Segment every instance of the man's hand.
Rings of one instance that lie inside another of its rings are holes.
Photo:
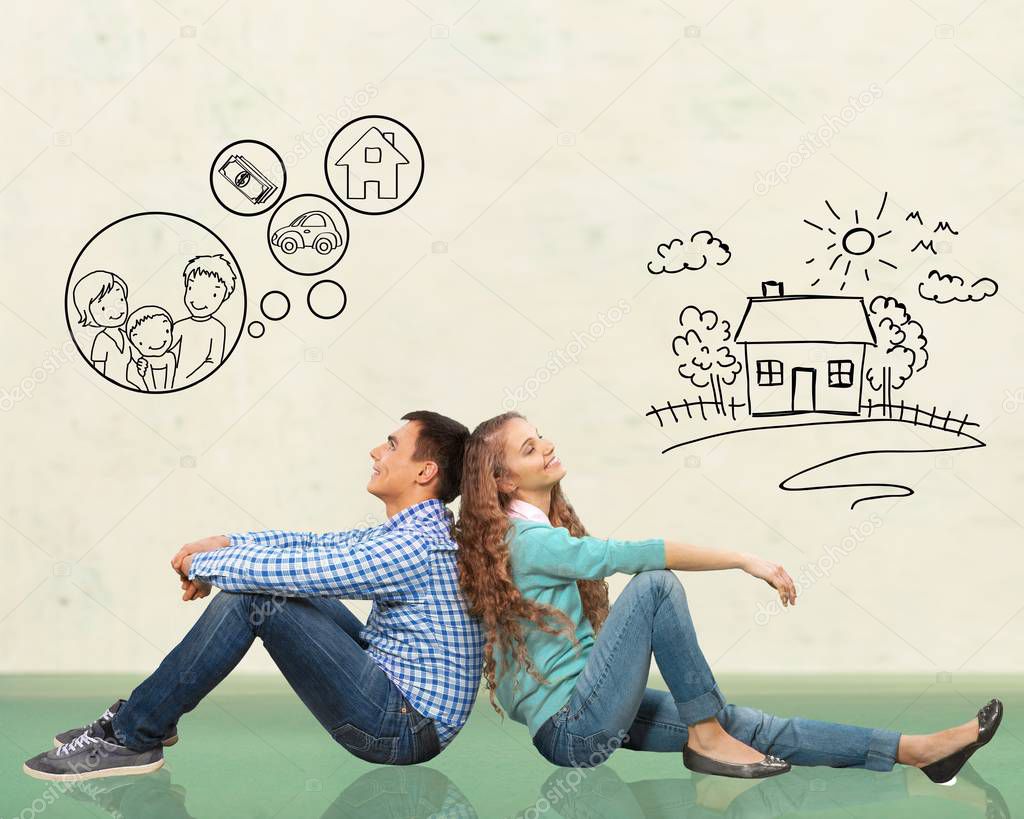
[[[212,589],[211,585],[201,580],[192,580],[182,579],[181,586],[183,590],[183,601],[189,601],[203,598],[209,595]]]
[[[212,587],[206,582],[199,580],[190,580],[188,576],[194,554],[228,546],[230,542],[226,536],[211,536],[183,546],[171,560],[171,566],[178,573],[183,591],[183,601],[200,599],[209,595]]]
[[[188,568],[182,569],[182,565],[186,557],[197,553],[210,551],[230,545],[230,540],[225,535],[208,537],[182,546],[172,559],[171,564],[173,569],[187,579]]]
[[[796,605],[797,591],[794,582],[784,568],[780,565],[754,555],[748,555],[742,566],[743,570],[755,577],[762,579],[774,588],[779,593],[783,606]]]

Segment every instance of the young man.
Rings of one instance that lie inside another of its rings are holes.
[[[452,515],[445,505],[458,496],[467,428],[433,411],[416,411],[402,417],[407,422],[371,451],[372,468],[367,490],[384,502],[388,521],[376,527],[321,534],[272,530],[210,537],[185,546],[171,559],[187,600],[205,597],[214,585],[220,588],[194,626],[152,675],[89,726],[57,734],[54,748],[25,762],[24,772],[41,779],[66,780],[156,771],[163,763],[163,746],[176,743],[179,716],[190,711],[237,665],[257,636],[298,695],[337,742],[363,760],[387,764],[416,764],[439,754],[467,720],[480,680],[483,638],[478,623],[468,615],[458,588],[456,545],[451,536]],[[372,599],[372,609],[365,626],[337,598]]]
[[[199,381],[218,368],[224,357],[226,341],[226,327],[214,315],[235,290],[237,277],[230,261],[221,254],[195,257],[188,262],[183,273],[185,291],[183,300],[190,316],[174,322],[174,337],[177,348],[178,368],[182,375],[179,386],[185,386]]]

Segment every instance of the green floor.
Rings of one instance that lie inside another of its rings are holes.
[[[0,676],[0,818],[104,816],[139,817],[506,817],[745,817],[986,817],[986,800],[1000,800],[1024,816],[1024,681],[1012,676],[816,676],[722,676],[718,679],[730,700],[776,713],[887,727],[907,733],[926,732],[968,720],[991,695],[1003,699],[1007,715],[995,741],[977,753],[953,786],[932,785],[919,771],[899,766],[889,773],[823,768],[796,768],[788,774],[759,782],[690,776],[678,755],[617,752],[605,766],[584,773],[551,766],[536,753],[523,726],[498,720],[482,695],[470,722],[450,748],[427,765],[404,768],[377,767],[354,759],[333,742],[282,681],[274,677],[231,677],[180,724],[181,742],[168,750],[165,768],[152,775],[92,781],[73,788],[32,779],[21,773],[22,760],[46,748],[54,732],[92,719],[118,696],[127,696],[137,679],[128,677]]]

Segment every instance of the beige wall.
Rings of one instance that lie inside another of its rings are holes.
[[[798,572],[807,565],[830,572],[807,585],[795,610],[771,614],[768,586],[735,572],[683,577],[707,655],[720,670],[1024,670],[1021,527],[1022,307],[1015,241],[1024,207],[1024,67],[1019,56],[1020,8],[1012,2],[822,3],[601,3],[393,2],[375,5],[168,1],[16,4],[8,13],[0,61],[2,286],[0,388],[30,385],[31,397],[5,401],[0,423],[5,464],[0,523],[7,589],[0,604],[0,671],[83,670],[149,670],[188,628],[203,604],[181,604],[168,560],[181,543],[207,534],[259,527],[346,528],[382,514],[364,488],[369,450],[410,408],[435,407],[474,424],[523,389],[521,409],[560,445],[570,495],[593,532],[621,536],[670,535],[698,543],[757,551]],[[940,306],[917,299],[916,284],[929,268],[902,248],[899,270],[881,269],[871,284],[906,301],[928,332],[931,362],[906,388],[906,397],[977,418],[986,448],[950,454],[887,455],[849,463],[844,479],[904,481],[915,496],[860,504],[847,491],[782,493],[776,486],[789,472],[866,444],[943,446],[931,432],[751,434],[712,441],[663,457],[664,446],[724,428],[692,422],[660,429],[646,409],[694,392],[679,380],[670,347],[678,312],[688,302],[714,308],[734,323],[764,278],[784,279],[787,294],[807,286],[807,259],[824,245],[802,219],[822,218],[825,197],[839,208],[873,210],[886,190],[894,226],[912,209],[960,228],[941,264],[966,276],[998,279],[999,295],[975,304]],[[211,196],[206,175],[214,155],[232,140],[259,137],[290,158],[288,193],[326,193],[321,153],[339,121],[367,112],[396,116],[416,132],[427,156],[424,185],[406,209],[384,217],[351,216],[352,245],[337,272],[349,295],[348,311],[329,323],[297,310],[259,342],[244,338],[226,366],[201,386],[170,396],[139,396],[100,381],[65,343],[64,286],[74,257],[95,230],[142,209],[178,211],[212,227],[238,256],[251,297],[278,286],[299,306],[305,282],[275,265],[265,246],[266,219],[231,216]],[[706,227],[730,245],[733,259],[714,273],[652,277],[644,269],[656,245]],[[830,144],[800,153],[804,136],[821,128]],[[269,658],[256,649],[244,667],[270,670]],[[770,186],[763,174],[782,164],[788,181]],[[862,93],[867,101],[846,123],[843,108]]]

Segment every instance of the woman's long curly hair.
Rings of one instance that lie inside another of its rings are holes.
[[[525,598],[512,580],[508,534],[509,523],[508,510],[514,497],[499,490],[498,481],[509,473],[504,460],[504,427],[511,418],[525,418],[517,412],[508,412],[483,422],[469,436],[464,457],[459,518],[456,529],[460,583],[471,614],[481,620],[486,638],[483,673],[488,687],[492,706],[500,715],[502,711],[495,701],[496,675],[512,670],[505,667],[497,668],[496,653],[508,652],[516,666],[521,666],[542,685],[547,682],[527,655],[523,619],[549,634],[563,634],[579,647],[573,623],[561,609]],[[609,605],[607,582],[601,580],[577,580],[583,609],[596,634],[607,617]],[[587,532],[557,483],[552,489],[549,519],[553,526],[566,528],[572,536],[581,537]]]

